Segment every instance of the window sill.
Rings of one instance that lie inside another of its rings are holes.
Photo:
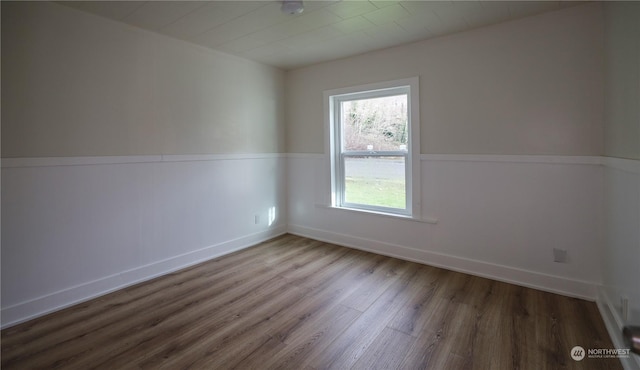
[[[404,220],[415,222],[430,224],[434,225],[438,223],[438,220],[433,218],[427,218],[425,219],[413,217],[413,216],[389,213],[376,211],[360,209],[343,207],[339,207],[320,204],[316,204],[315,207],[350,212],[355,213],[372,215]]]

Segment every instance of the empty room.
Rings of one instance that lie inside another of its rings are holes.
[[[1,1],[1,368],[11,369],[640,369],[640,2],[596,1],[262,1]]]

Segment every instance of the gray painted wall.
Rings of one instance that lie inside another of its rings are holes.
[[[287,151],[297,153],[322,153],[324,149],[322,94],[324,90],[416,76],[420,76],[421,152],[428,154],[498,154],[601,155],[603,151],[603,110],[602,9],[600,4],[588,4],[452,35],[401,46],[290,71],[286,76],[286,93]]]
[[[2,2],[2,131],[2,157],[90,156],[169,154],[254,153],[284,152],[283,113],[283,71],[124,25],[53,3],[37,2]]]
[[[640,159],[640,2],[612,2],[605,5],[605,65],[606,71],[605,94],[605,156],[632,159]]]

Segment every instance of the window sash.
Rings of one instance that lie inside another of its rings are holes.
[[[339,154],[345,156],[359,156],[380,157],[384,156],[397,157],[401,156],[408,157],[408,151],[344,151]]]
[[[358,209],[403,215],[411,215],[411,204],[412,200],[411,187],[411,171],[406,167],[411,165],[411,159],[409,153],[411,153],[411,139],[407,144],[407,150],[399,151],[349,151],[344,149],[342,113],[342,102],[362,100],[390,96],[406,95],[407,99],[407,114],[410,120],[411,115],[410,108],[410,86],[399,86],[397,87],[332,96],[334,120],[335,147],[337,152],[335,184],[337,206],[340,207]],[[347,157],[357,157],[357,156],[380,157],[404,157],[404,181],[405,204],[403,208],[396,208],[360,203],[347,202],[346,197],[346,184],[345,161]],[[411,127],[408,123],[409,136],[411,136]]]
[[[409,157],[408,152],[402,151],[371,152],[365,151],[363,152],[347,152],[339,153],[339,161],[337,169],[339,180],[336,185],[336,189],[338,193],[338,206],[341,207],[367,210],[380,212],[406,215],[410,215],[410,207],[411,197],[409,192],[410,188],[411,175],[407,168]],[[361,156],[382,158],[385,157],[404,157],[404,183],[405,203],[403,208],[386,207],[382,206],[363,203],[355,203],[346,201],[346,166],[345,162],[347,158],[354,157],[363,157]]]
[[[358,210],[421,219],[421,200],[419,183],[421,179],[420,158],[419,81],[418,76],[404,79],[336,89],[324,91],[325,122],[327,165],[329,175],[327,184],[326,203],[332,207]],[[342,102],[388,96],[403,95],[407,95],[408,125],[408,137],[407,148],[402,150],[380,151],[343,151],[341,112]],[[389,208],[356,203],[344,202],[346,180],[344,170],[345,165],[344,160],[352,156],[382,157],[391,156],[404,158],[405,188],[405,208]]]

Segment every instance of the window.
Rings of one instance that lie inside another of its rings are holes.
[[[329,91],[325,92],[325,102],[327,113],[327,121],[328,149],[331,175],[331,206],[416,217],[419,209],[419,187],[416,182],[419,181],[419,168],[418,77],[409,79]]]

